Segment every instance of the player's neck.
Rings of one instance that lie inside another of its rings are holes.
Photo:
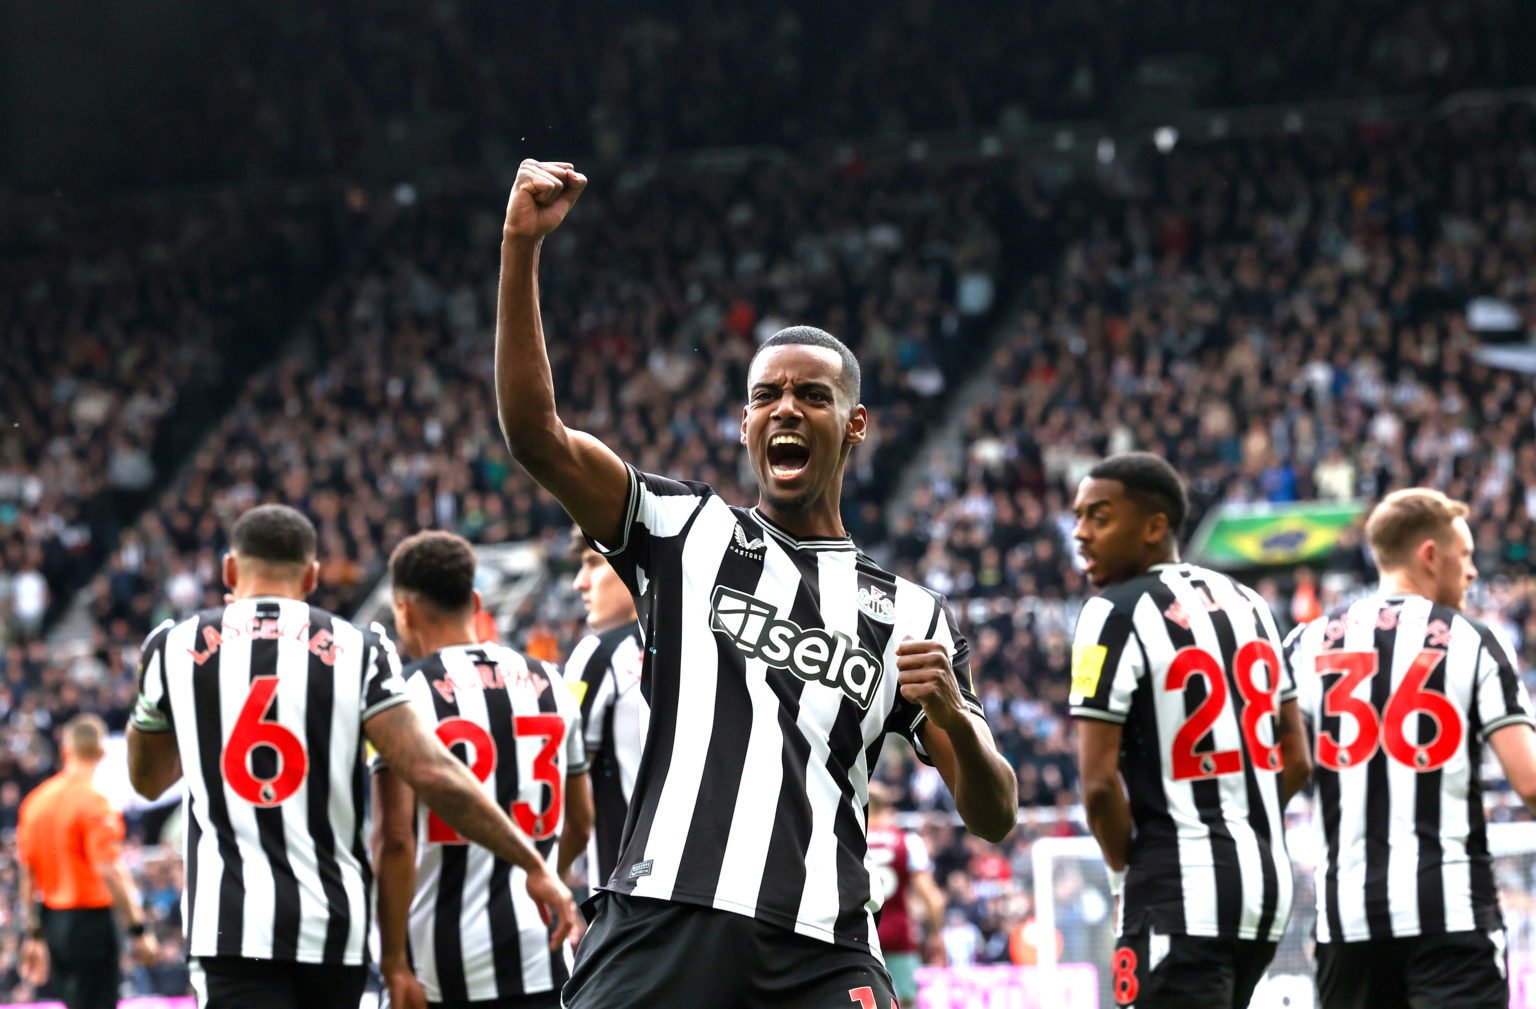
[[[1379,578],[1378,593],[1385,596],[1408,595],[1415,595],[1433,599],[1434,595],[1431,587],[1423,585],[1409,570],[1382,570]]]
[[[797,539],[842,538],[848,536],[840,518],[839,495],[810,503],[805,508],[788,511],[778,508],[761,496],[758,503],[758,510],[776,525]]]
[[[230,594],[232,601],[239,601],[259,597],[276,597],[302,601],[306,598],[301,586],[291,582],[271,579],[251,578],[241,578]]]
[[[455,646],[472,645],[480,644],[471,621],[454,621],[418,630],[418,642],[421,647],[421,657]]]
[[[1181,563],[1178,551],[1175,549],[1162,552],[1157,555],[1146,560],[1137,572],[1138,576],[1144,574],[1161,565],[1175,565]]]
[[[589,623],[588,628],[591,633],[602,634],[630,625],[636,621],[636,616],[632,614],[621,618],[607,621],[600,624],[594,623]]]

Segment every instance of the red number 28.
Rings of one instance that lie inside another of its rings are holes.
[[[1205,681],[1207,694],[1175,734],[1171,750],[1173,780],[1196,780],[1241,772],[1244,758],[1239,750],[1220,750],[1196,754],[1195,747],[1211,730],[1226,707],[1229,695],[1226,674],[1216,656],[1195,646],[1179,650],[1169,667],[1165,688],[1169,691],[1183,691],[1193,676],[1200,675]],[[1280,672],[1278,656],[1269,641],[1256,638],[1240,647],[1233,659],[1234,680],[1244,703],[1240,719],[1241,732],[1250,763],[1257,769],[1279,771],[1281,762],[1278,743],[1264,743],[1259,734],[1259,726],[1276,715]],[[1263,685],[1255,681],[1255,669],[1262,665],[1265,671]]]

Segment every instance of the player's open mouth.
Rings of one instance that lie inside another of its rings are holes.
[[[766,458],[771,475],[777,480],[789,480],[803,473],[808,466],[810,455],[810,446],[808,440],[802,435],[796,432],[785,432],[771,436],[767,447]]]

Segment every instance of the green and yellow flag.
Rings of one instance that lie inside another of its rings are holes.
[[[1232,568],[1297,564],[1326,557],[1334,548],[1341,533],[1355,523],[1367,507],[1360,501],[1329,501],[1280,504],[1222,504],[1209,512],[1194,535],[1189,552],[1193,561],[1217,568]]]

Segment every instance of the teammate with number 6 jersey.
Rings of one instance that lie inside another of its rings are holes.
[[[1075,534],[1089,580],[1105,592],[1085,605],[1077,625],[1072,656],[1070,706],[1078,727],[1080,779],[1087,820],[1102,849],[1120,902],[1112,985],[1118,1003],[1144,1009],[1163,1007],[1246,1007],[1290,918],[1293,886],[1283,827],[1283,807],[1309,776],[1308,758],[1293,688],[1279,658],[1280,639],[1270,609],[1256,593],[1219,573],[1178,561],[1177,537],[1188,510],[1183,482],[1166,460],[1144,453],[1127,453],[1101,462],[1085,478],[1075,499]]]
[[[475,556],[467,540],[445,532],[424,532],[403,540],[390,559],[395,624],[403,645],[419,659],[406,669],[406,689],[415,708],[444,744],[460,752],[491,801],[509,810],[551,869],[563,878],[588,841],[594,812],[577,700],[555,668],[500,645],[478,643],[474,630],[481,602],[474,588]],[[524,870],[467,841],[428,809],[419,809],[410,788],[381,759],[374,764],[374,796],[379,821],[373,844],[379,881],[380,965],[394,1009],[420,1007],[422,997],[435,1009],[559,1009],[559,989],[569,977],[569,952],[523,887]]]
[[[1445,1009],[1509,1006],[1504,934],[1484,821],[1479,771],[1485,742],[1490,745],[1525,804],[1536,805],[1536,743],[1530,700],[1506,649],[1488,628],[1460,613],[1465,591],[1476,575],[1466,506],[1434,490],[1415,488],[1389,494],[1372,512],[1365,528],[1382,575],[1377,593],[1294,630],[1284,647],[1315,742],[1317,770],[1317,823],[1326,858],[1317,875],[1317,981],[1322,1009],[1433,1005]]]
[[[127,733],[130,782],[142,796],[157,797],[186,772],[186,876],[183,911],[192,979],[201,1009],[325,1009],[357,1005],[364,988],[373,881],[365,845],[367,818],[364,736],[449,825],[527,870],[527,895],[557,915],[562,939],[577,913],[569,893],[547,868],[540,852],[483,793],[470,772],[428,731],[407,699],[394,647],[378,625],[362,629],[305,602],[318,577],[315,528],[304,515],[284,505],[262,505],[243,514],[234,525],[223,571],[230,602],[156,629],[144,646],[140,669],[140,697]]]

